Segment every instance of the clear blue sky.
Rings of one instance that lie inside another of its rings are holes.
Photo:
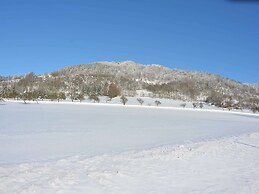
[[[42,73],[49,72],[65,66],[106,60],[113,61],[131,60],[144,64],[155,63],[174,68],[200,71],[218,74],[243,82],[259,82],[259,3],[222,0],[191,0],[187,1],[175,0],[0,0],[0,75],[8,75],[21,74],[29,72]]]

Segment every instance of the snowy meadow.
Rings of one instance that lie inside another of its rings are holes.
[[[215,110],[185,109],[166,107],[112,104],[78,103],[32,103],[24,104],[20,102],[4,102],[0,107],[0,193],[155,193],[259,193],[259,161],[259,116],[254,114]]]

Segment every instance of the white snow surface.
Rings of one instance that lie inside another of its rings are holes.
[[[170,194],[175,193],[180,194],[216,193],[227,194],[231,193],[240,194],[259,194],[259,132],[245,135],[217,140],[174,146],[165,146],[142,151],[134,151],[117,154],[108,154],[89,157],[76,156],[62,159],[55,161],[31,163],[25,163],[0,167],[0,193],[3,194],[44,194],[48,193],[67,194],[140,194]]]
[[[27,193],[114,193],[199,193],[259,193],[259,115],[215,110],[199,110],[162,107],[140,106],[136,105],[127,106],[112,104],[66,103],[34,103],[24,104],[15,102],[6,102],[0,106],[0,194]]]
[[[5,164],[58,159],[69,156],[78,155],[93,156],[108,153],[117,153],[130,150],[139,150],[151,148],[164,145],[181,144],[200,141],[241,134],[250,132],[259,131],[259,117],[255,115],[244,114],[203,110],[163,108],[157,107],[131,106],[96,104],[75,104],[41,103],[37,104],[33,103],[27,104],[10,102],[5,105],[1,105],[0,114],[0,164]]]

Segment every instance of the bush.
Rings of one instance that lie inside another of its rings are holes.
[[[99,104],[100,100],[99,97],[97,95],[93,94],[91,94],[88,99],[91,100],[93,100],[95,104],[95,102],[98,102]]]
[[[115,84],[111,84],[110,86],[109,84],[108,91],[108,97],[112,99],[113,98],[118,96],[119,94],[120,96],[120,88]]]
[[[184,108],[186,107],[186,103],[184,103],[180,104],[181,107]]]
[[[255,113],[258,111],[259,111],[259,107],[255,106],[254,105],[251,109],[252,112]]]

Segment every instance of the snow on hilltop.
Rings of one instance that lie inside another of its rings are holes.
[[[148,65],[138,64],[132,61],[114,62],[108,62],[105,61],[78,65],[63,68],[52,73],[38,76],[33,73],[18,77],[0,78],[0,97],[5,98],[23,98],[24,90],[31,96],[37,94],[36,97],[54,99],[62,93],[62,98],[78,99],[87,96],[109,96],[111,97],[123,95],[128,96],[136,96],[138,90],[145,90],[150,97],[177,99],[187,101],[204,101],[220,107],[229,107],[237,109],[246,108],[254,110],[259,110],[259,95],[258,91],[255,87],[216,75],[206,73],[190,71],[172,69],[155,64]]]
[[[63,68],[53,73],[61,74],[59,75],[63,75],[94,74],[105,74],[112,75],[118,77],[120,76],[125,77],[136,79],[141,79],[139,78],[146,79],[152,81],[156,80],[158,81],[162,81],[166,82],[167,78],[165,77],[173,72],[171,69],[158,65],[153,64],[151,65],[146,65],[138,64],[132,61],[115,62],[111,62],[101,61],[102,62],[97,62],[89,64],[84,64]]]
[[[152,81],[156,80],[160,82],[166,83],[166,82],[175,80],[186,76],[187,75],[191,77],[197,74],[207,74],[205,73],[201,73],[189,71],[178,70],[172,69],[156,64],[152,64],[148,65],[138,64],[133,61],[112,62],[100,61],[102,62],[97,62],[89,64],[84,64],[63,68],[55,72],[56,73],[63,75],[86,74],[107,74],[115,76],[128,76],[131,78],[140,78]]]

